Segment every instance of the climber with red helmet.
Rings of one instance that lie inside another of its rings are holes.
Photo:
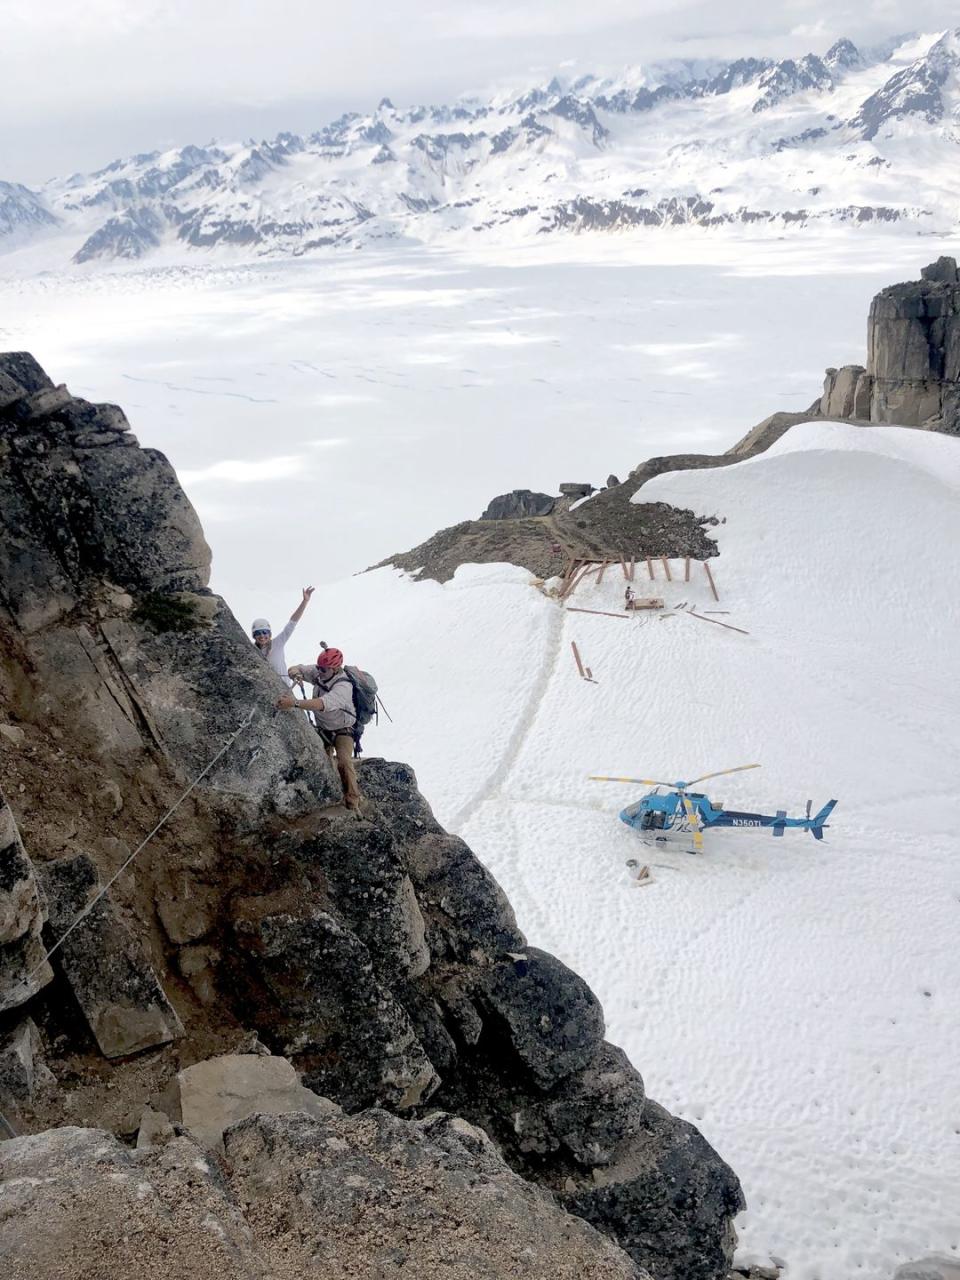
[[[343,653],[337,648],[324,648],[318,656],[316,666],[302,665],[291,666],[287,673],[290,678],[301,682],[305,679],[312,680],[314,696],[297,700],[291,693],[278,698],[278,708],[297,709],[314,712],[318,729],[328,756],[335,760],[343,791],[345,807],[358,811],[360,797],[355,773],[354,758],[356,716],[352,682],[343,669]]]

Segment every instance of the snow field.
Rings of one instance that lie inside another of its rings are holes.
[[[76,395],[122,405],[141,444],[166,452],[195,505],[215,553],[213,582],[246,626],[254,616],[288,617],[305,582],[335,582],[482,510],[493,496],[521,486],[553,492],[562,481],[622,476],[643,457],[687,451],[721,452],[774,408],[804,410],[820,390],[824,365],[862,360],[868,299],[891,280],[913,278],[934,252],[960,252],[950,241],[920,245],[913,236],[843,232],[780,241],[695,231],[663,237],[582,236],[497,251],[479,236],[464,253],[399,249],[258,266],[142,269],[0,281],[0,337],[5,348],[29,350]]]
[[[530,941],[553,951],[583,975],[603,1000],[609,1032],[643,1071],[650,1095],[698,1125],[741,1176],[749,1207],[738,1221],[741,1261],[786,1260],[788,1280],[889,1280],[899,1263],[931,1251],[956,1254],[960,1245],[960,1099],[954,1068],[960,1052],[957,933],[960,875],[955,853],[960,771],[956,574],[950,555],[960,533],[960,442],[907,429],[810,424],[793,430],[769,453],[729,468],[667,474],[644,486],[637,499],[667,500],[725,520],[714,529],[722,554],[711,563],[722,600],[713,603],[705,578],[653,584],[674,616],[615,619],[566,612],[535,589],[524,571],[504,566],[464,567],[450,584],[414,583],[386,569],[319,592],[314,616],[337,616],[336,643],[376,674],[395,723],[368,731],[368,752],[409,760],[441,820],[458,830],[504,885]],[[705,855],[692,858],[680,843],[648,849],[616,817],[645,788],[587,782],[590,773],[676,778],[754,761],[764,768],[706,784],[707,794],[729,806],[802,812],[805,801],[840,800],[822,844],[805,833],[707,832]],[[625,586],[618,566],[567,603],[618,612]],[[745,637],[683,615],[682,603],[731,611],[719,619],[751,631]],[[637,887],[624,864],[631,857],[651,865],[654,884]],[[573,639],[599,683],[580,681],[569,646]],[[634,589],[647,595],[646,567],[638,564]]]

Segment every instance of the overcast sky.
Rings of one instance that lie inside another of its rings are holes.
[[[840,34],[869,44],[901,31],[933,31],[957,24],[956,8],[939,0],[788,0],[559,0],[421,0],[367,0],[362,4],[298,0],[0,0],[3,64],[0,86],[0,178],[36,184],[53,175],[97,167],[120,155],[176,144],[310,130],[345,110],[367,110],[385,95],[398,104],[445,100],[502,82],[532,84],[557,71],[611,70],[656,58],[821,52]]]

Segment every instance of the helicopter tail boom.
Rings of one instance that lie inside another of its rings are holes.
[[[827,819],[832,812],[837,803],[836,799],[831,799],[810,821],[810,829],[815,839],[819,840],[823,840],[823,829]]]

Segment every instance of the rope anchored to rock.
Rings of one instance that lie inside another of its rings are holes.
[[[253,722],[256,708],[252,708],[246,718],[223,746],[189,785],[148,834],[109,880],[83,909],[76,918],[32,970],[28,973],[19,986],[29,990],[31,981],[43,968],[68,938],[103,898],[123,872],[128,868],[147,845],[162,828],[187,797],[241,735]],[[8,1118],[0,1111],[0,1128],[6,1131],[11,1139],[19,1136]]]
[[[163,815],[154,827],[108,881],[85,907],[38,963],[26,976],[21,986],[29,986],[30,982],[44,967],[72,933],[93,910],[123,873],[167,822],[188,796],[241,735],[253,722],[256,708],[252,708],[246,718],[223,746],[182,793],[176,801]]]

